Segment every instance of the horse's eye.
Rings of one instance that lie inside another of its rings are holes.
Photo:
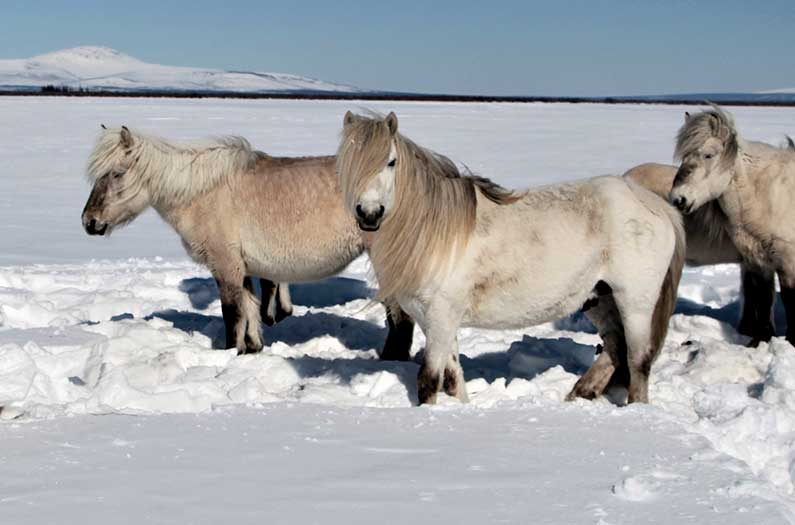
[[[118,179],[122,177],[124,174],[124,172],[117,172],[113,174],[114,179]]]
[[[715,156],[712,154],[705,154],[704,157],[707,160],[709,160],[713,158]]]
[[[396,162],[396,158],[388,162],[388,167],[395,167]]]

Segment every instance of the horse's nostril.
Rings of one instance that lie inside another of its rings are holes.
[[[88,225],[88,229],[91,231],[97,230],[96,229],[96,219],[91,219]]]
[[[379,205],[379,210],[376,216],[380,218],[381,217],[383,216],[385,209],[383,205]]]
[[[357,205],[356,208],[356,212],[359,217],[364,218],[365,216],[365,214],[363,208],[362,209],[361,205]]]

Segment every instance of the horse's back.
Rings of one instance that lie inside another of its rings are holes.
[[[666,199],[670,192],[676,174],[677,168],[671,165],[656,163],[645,163],[634,167],[625,172],[622,176],[631,180],[662,197]]]

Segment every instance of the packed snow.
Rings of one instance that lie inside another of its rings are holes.
[[[227,71],[214,69],[171,66],[147,63],[114,49],[98,46],[82,46],[74,48],[61,50],[25,59],[0,59],[0,87],[11,88],[15,87],[26,88],[50,85],[62,87],[127,90],[225,91],[232,92],[268,92],[291,91],[316,92],[324,91],[337,92],[356,92],[353,87],[290,74],[241,71]]]
[[[795,523],[795,350],[780,337],[753,350],[733,327],[739,312],[738,269],[730,265],[686,270],[665,349],[652,370],[649,406],[621,406],[621,391],[595,401],[563,402],[563,398],[593,358],[598,338],[581,315],[521,330],[461,330],[460,343],[471,403],[465,406],[443,395],[439,406],[415,408],[417,363],[380,362],[377,354],[385,335],[382,306],[370,302],[373,290],[367,258],[356,259],[341,275],[322,282],[292,285],[295,315],[264,331],[266,346],[261,354],[240,356],[225,348],[218,292],[207,271],[187,260],[175,235],[152,213],[106,239],[88,238],[78,219],[89,189],[81,173],[99,124],[125,124],[176,139],[237,132],[273,154],[328,154],[335,149],[342,115],[356,103],[294,101],[0,99],[0,320],[0,494],[2,523],[36,523],[71,520],[82,523],[341,523],[433,521],[626,524],[647,523]],[[653,106],[378,103],[372,109],[398,112],[403,133],[506,185],[523,186],[621,171],[642,161],[670,162],[673,138],[685,108]],[[779,144],[795,116],[790,108],[738,108],[733,112],[746,136]],[[418,329],[413,348],[415,360],[425,341]]]

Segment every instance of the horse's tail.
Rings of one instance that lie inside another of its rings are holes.
[[[667,334],[669,321],[675,309],[677,297],[677,292],[685,261],[686,253],[686,237],[681,214],[667,202],[658,196],[633,182],[628,181],[628,184],[638,198],[655,214],[665,216],[670,223],[675,235],[675,245],[663,283],[654,310],[651,323],[651,359],[653,360],[661,348]]]
[[[787,135],[786,134],[787,145],[787,149],[791,149],[789,150],[795,149],[795,142],[791,136]]]

